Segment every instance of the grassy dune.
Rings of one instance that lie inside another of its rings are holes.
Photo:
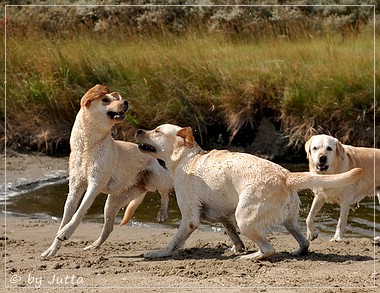
[[[374,89],[374,73],[373,34],[366,31],[354,34],[326,34],[321,36],[311,35],[292,39],[277,37],[270,37],[258,40],[248,39],[231,39],[222,34],[188,32],[180,36],[176,34],[160,34],[153,38],[146,36],[84,32],[62,37],[31,31],[26,34],[10,30],[7,39],[7,114],[8,142],[11,147],[27,147],[52,152],[67,144],[69,132],[79,106],[79,100],[86,90],[97,83],[104,83],[130,101],[132,108],[126,122],[114,132],[116,138],[131,139],[137,127],[151,128],[161,123],[173,123],[191,126],[197,130],[203,144],[211,144],[222,131],[229,140],[234,140],[236,135],[248,129],[254,130],[263,117],[270,117],[281,131],[290,138],[292,144],[303,142],[306,137],[316,131],[328,131],[345,141],[354,141],[367,145],[373,145]],[[376,100],[379,101],[379,77],[377,72],[376,81]],[[375,115],[379,119],[379,105]]]

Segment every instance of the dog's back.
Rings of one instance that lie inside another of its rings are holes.
[[[355,147],[347,145],[343,145],[345,152],[349,159],[350,164],[349,165],[350,169],[356,167],[362,168],[364,171],[363,177],[354,186],[356,189],[356,193],[355,202],[359,201],[365,197],[374,195],[374,191],[380,192],[380,149],[360,147]]]

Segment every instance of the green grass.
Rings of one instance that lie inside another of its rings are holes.
[[[192,126],[201,132],[206,132],[210,125],[221,125],[231,133],[246,125],[254,125],[267,110],[279,119],[286,116],[284,128],[291,128],[310,121],[315,121],[330,128],[337,121],[353,121],[365,125],[372,125],[369,113],[373,112],[373,35],[364,33],[353,36],[305,37],[290,41],[282,39],[270,38],[258,41],[237,42],[228,40],[219,35],[193,35],[150,38],[143,37],[125,38],[121,35],[101,36],[87,33],[64,39],[52,39],[41,34],[25,36],[10,35],[7,40],[7,112],[9,125],[22,125],[34,117],[34,121],[51,125],[71,125],[79,108],[79,100],[86,90],[97,83],[108,84],[112,90],[120,92],[124,98],[128,99],[132,107],[127,122],[123,126],[127,139],[132,133],[131,129],[138,127],[152,128],[161,123],[173,123]]]

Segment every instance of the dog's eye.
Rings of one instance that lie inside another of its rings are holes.
[[[332,149],[329,145],[329,147],[327,147],[327,151],[332,151]]]
[[[102,98],[102,102],[105,104],[109,104],[110,102],[111,101],[107,98]]]
[[[318,149],[315,145],[312,149],[313,150],[317,150]]]

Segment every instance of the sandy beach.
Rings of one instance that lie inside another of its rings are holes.
[[[378,292],[380,263],[379,258],[380,246],[374,244],[371,238],[346,238],[342,243],[331,243],[328,238],[317,239],[311,243],[309,255],[299,257],[290,256],[290,251],[296,247],[296,243],[288,233],[269,232],[269,238],[278,253],[264,261],[234,260],[234,255],[224,252],[232,243],[224,233],[199,230],[191,235],[184,248],[172,257],[156,260],[147,260],[142,257],[144,252],[164,248],[175,233],[176,229],[155,227],[115,226],[114,231],[101,248],[95,251],[83,251],[84,247],[96,239],[101,231],[102,225],[97,223],[83,222],[70,239],[65,242],[54,258],[41,260],[40,255],[51,243],[60,223],[50,220],[38,220],[25,217],[7,216],[1,213],[2,230],[1,234],[2,258],[4,277],[0,282],[5,283],[7,292],[63,292],[69,288],[77,288],[76,292],[146,292]],[[5,167],[7,172],[7,185],[20,183],[22,177],[24,182],[37,180],[46,174],[46,168],[53,174],[64,176],[67,165],[68,158],[53,158],[40,155],[22,155],[13,153],[7,156],[6,164],[2,164],[0,174],[4,179]],[[256,251],[255,245],[243,236],[242,238],[249,252]]]

